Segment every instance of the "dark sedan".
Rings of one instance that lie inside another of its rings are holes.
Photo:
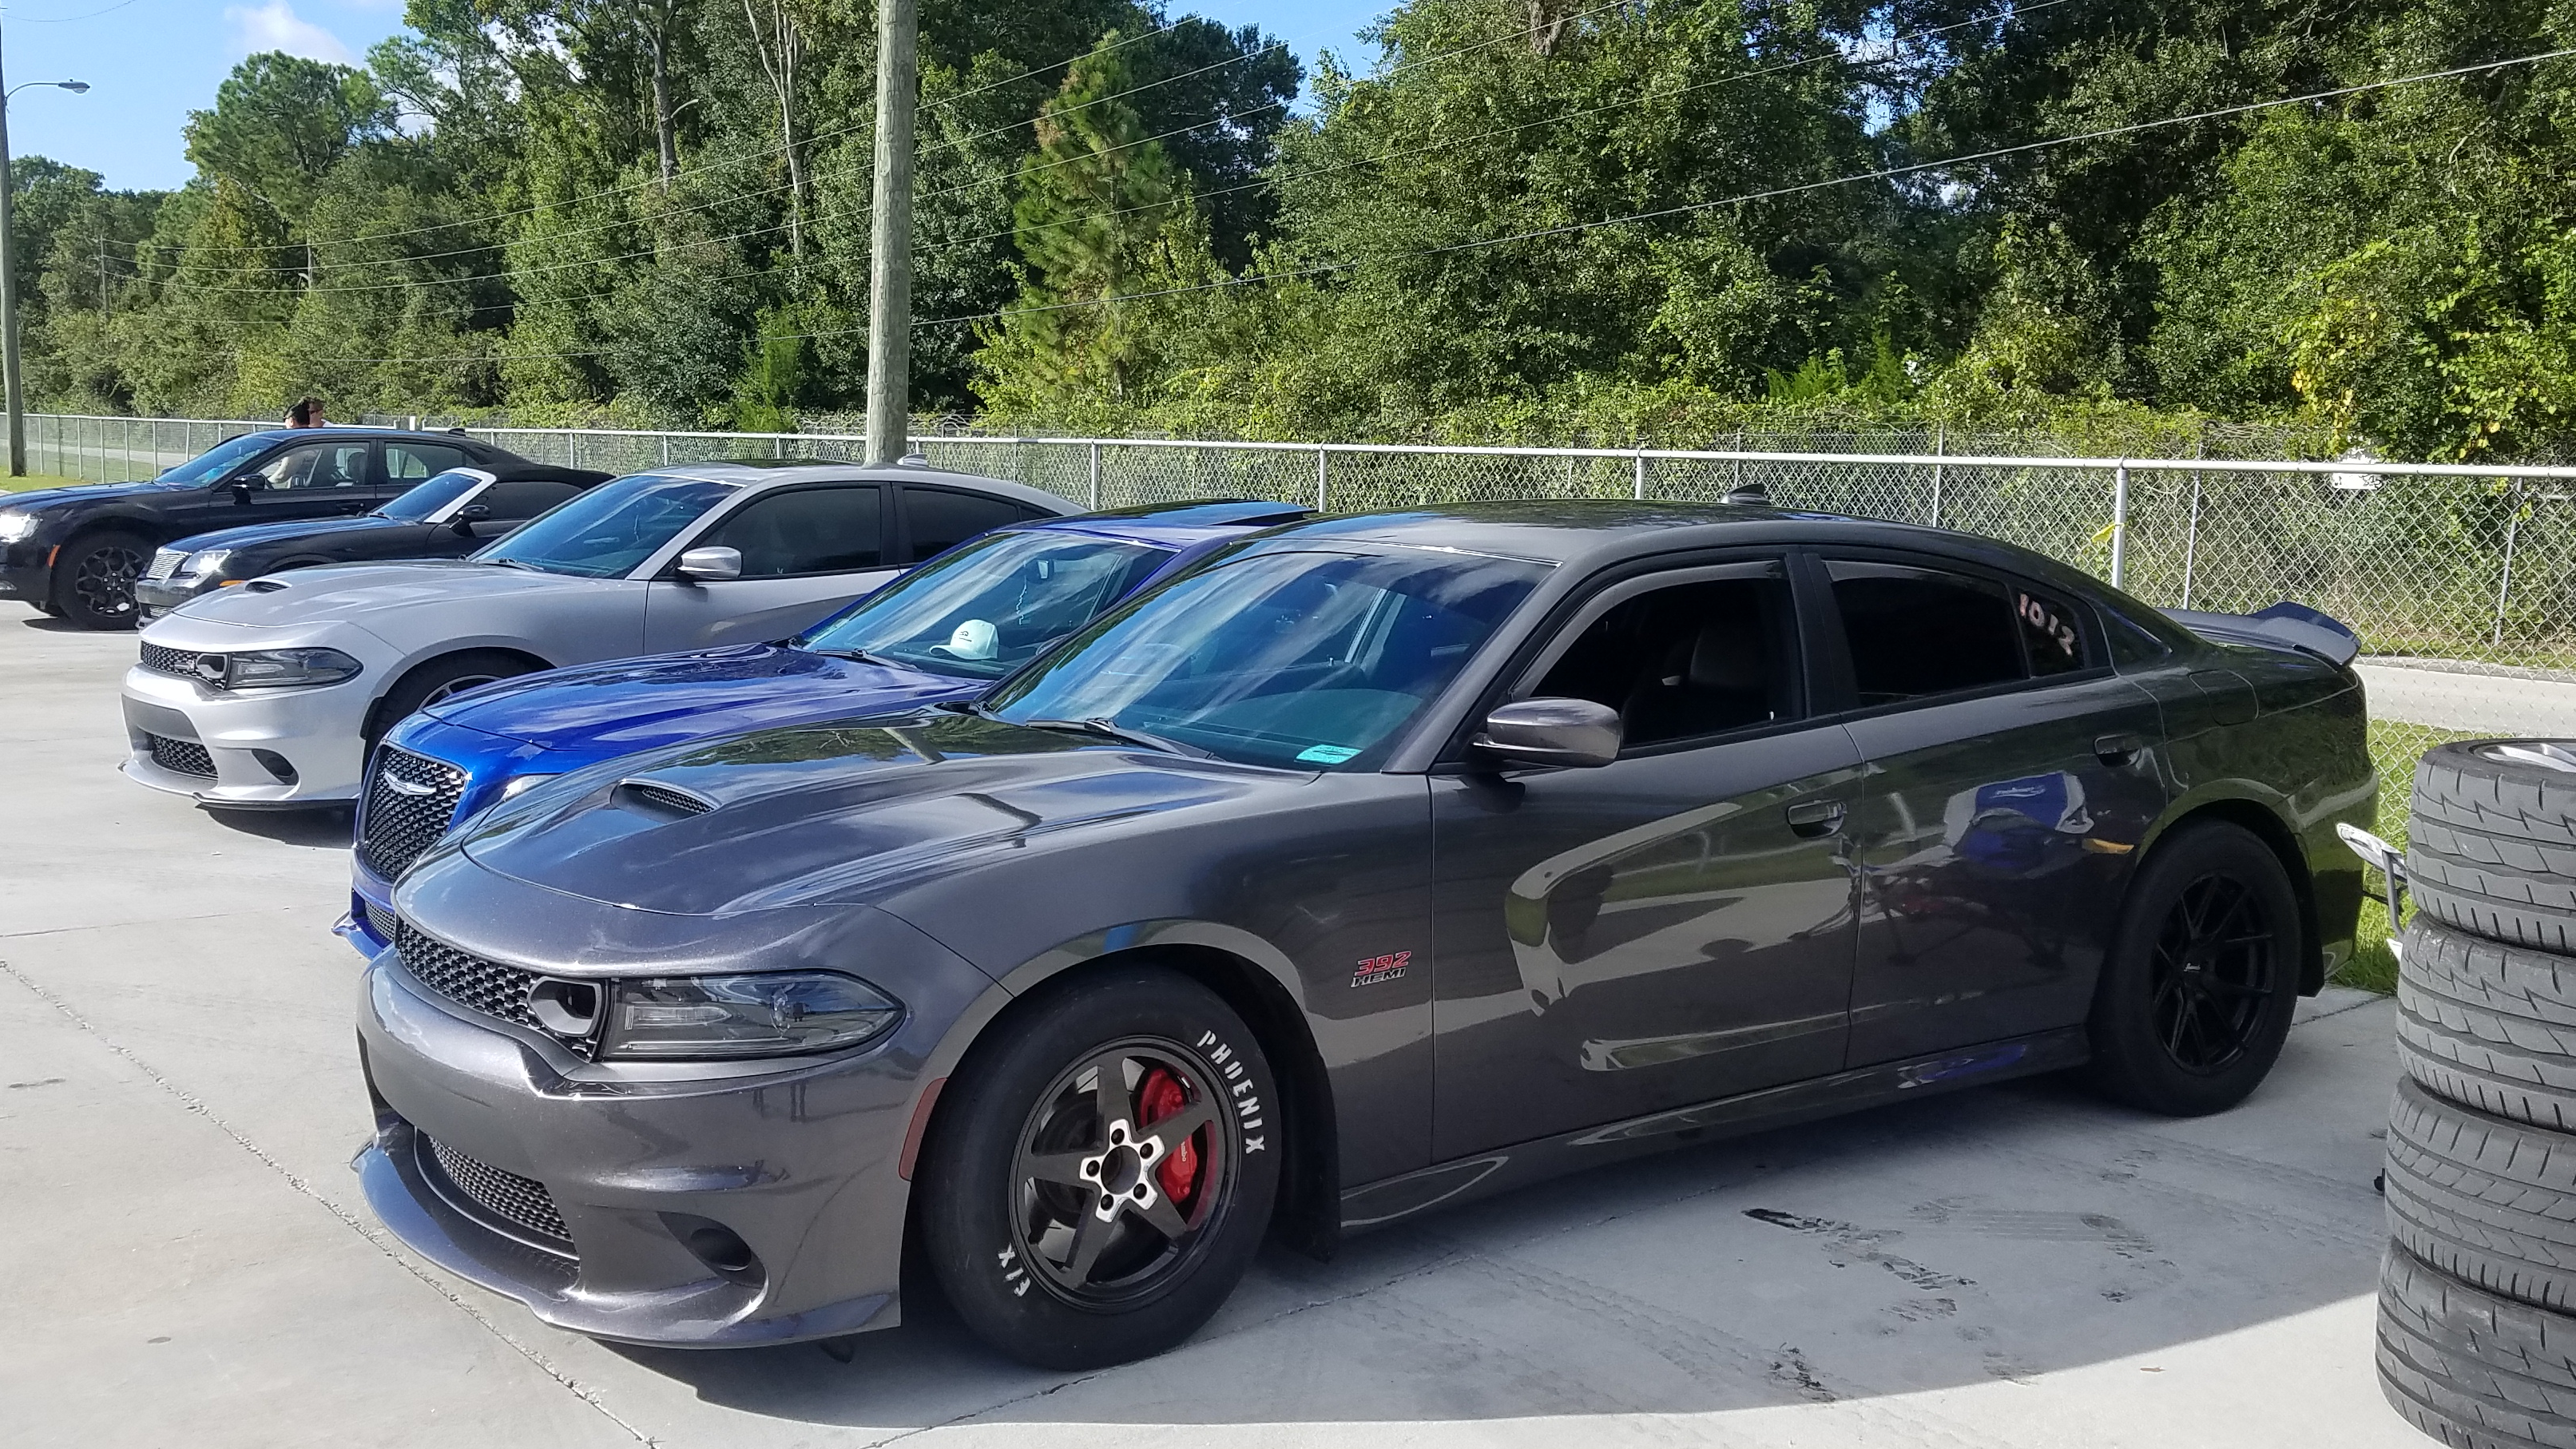
[[[121,629],[138,622],[133,587],[162,543],[239,525],[361,515],[432,476],[459,467],[526,466],[526,459],[459,433],[419,433],[367,428],[273,429],[235,437],[147,482],[89,485],[0,496],[0,600],[17,600],[87,629]]]
[[[159,550],[133,591],[143,620],[149,621],[203,592],[270,574],[319,564],[464,557],[499,535],[610,478],[607,473],[513,460],[448,470],[419,482],[391,501],[357,516],[256,523],[183,538]]]
[[[395,891],[397,943],[367,970],[358,1027],[379,1130],[360,1167],[373,1208],[414,1249],[565,1327],[610,1339],[720,1347],[839,1335],[896,1321],[906,1244],[979,1336],[1026,1361],[1073,1368],[1162,1350],[1213,1314],[1269,1231],[1321,1252],[1345,1233],[1637,1152],[2016,1076],[2081,1067],[2112,1098],[2160,1114],[2218,1112],[2254,1091],[2278,1057],[2293,1011],[2351,952],[2361,880],[2334,827],[2369,818],[2376,795],[2350,633],[2296,608],[2181,623],[2027,551],[1934,530],[1741,508],[1606,502],[1472,506],[1320,521],[1261,533],[1101,619],[978,704],[743,734],[592,766],[494,807],[424,855]]]

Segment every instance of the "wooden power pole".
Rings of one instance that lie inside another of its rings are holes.
[[[872,255],[867,432],[868,463],[875,465],[893,464],[908,452],[911,303],[912,179],[915,154],[915,111],[917,99],[917,0],[879,0],[879,39],[872,209]]]

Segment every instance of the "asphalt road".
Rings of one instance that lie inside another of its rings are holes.
[[[2370,1367],[2373,1283],[2383,1228],[2372,1181],[2394,1069],[2388,1004],[2350,992],[2310,1005],[2274,1079],[2240,1111],[2191,1123],[2139,1118],[2056,1081],[1993,1088],[1618,1166],[1354,1241],[1329,1265],[1275,1252],[1197,1340],[1152,1362],[1081,1376],[1039,1374],[996,1360],[934,1312],[860,1341],[846,1363],[812,1346],[717,1355],[617,1349],[566,1336],[416,1261],[373,1224],[346,1164],[369,1126],[348,1025],[357,959],[325,930],[342,905],[344,820],[212,815],[122,781],[115,687],[133,639],[70,633],[12,605],[0,612],[0,757],[10,767],[0,822],[0,1332],[0,1440],[13,1446],[610,1445],[1109,1444],[1705,1445],[2053,1449],[2087,1446],[2422,1446],[2379,1398]]]

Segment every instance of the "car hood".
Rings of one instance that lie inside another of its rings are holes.
[[[915,881],[972,867],[978,858],[1046,846],[1065,847],[1140,817],[1216,811],[1233,820],[1259,807],[1259,797],[1301,789],[1316,776],[1179,757],[1052,730],[1032,730],[946,710],[740,735],[592,767],[498,806],[422,861],[455,849],[486,870],[573,896],[622,907],[683,915],[725,915],[799,905],[874,903]]]
[[[773,643],[597,663],[514,678],[450,698],[426,711],[445,722],[549,750],[603,758],[747,731],[825,720],[906,712],[938,700],[972,698],[992,687],[989,682],[840,658]]]
[[[190,485],[147,482],[127,482],[63,487],[0,495],[0,508],[33,512],[56,504],[97,502],[116,498],[150,494],[189,491]]]
[[[184,538],[164,547],[192,552],[212,548],[242,549],[268,543],[309,539],[321,536],[364,532],[372,530],[417,528],[421,525],[372,516],[322,519],[287,520],[237,526]]]
[[[369,616],[408,612],[453,601],[525,598],[561,591],[594,589],[612,581],[539,572],[459,560],[315,566],[278,575],[247,588],[230,588],[201,596],[181,606],[172,616],[243,626],[304,625],[334,622],[364,623]]]

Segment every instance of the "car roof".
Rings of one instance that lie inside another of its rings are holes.
[[[1314,516],[1311,508],[1296,504],[1240,500],[1193,501],[1098,512],[1016,526],[1021,531],[1075,532],[1178,550],[1214,539],[1233,537],[1250,531],[1301,521]]]
[[[2100,598],[2111,592],[2101,581],[2048,557],[2000,540],[1921,525],[1759,505],[1623,499],[1555,499],[1457,503],[1316,519],[1275,529],[1253,546],[1273,550],[1329,541],[1431,549],[1529,560],[1554,565],[1575,578],[1629,558],[1715,547],[1796,544],[1888,547],[1979,562]]]
[[[1060,517],[1080,510],[1078,505],[1041,489],[984,476],[945,471],[916,464],[871,465],[818,459],[778,459],[774,460],[724,460],[654,466],[636,470],[638,474],[697,479],[763,490],[805,483],[834,482],[897,482],[960,487],[1023,503]]]
[[[253,431],[225,439],[254,438],[268,442],[348,440],[410,440],[454,445],[461,444],[486,452],[506,452],[461,432],[401,429],[358,425],[328,425],[317,428],[296,428],[280,427]]]

